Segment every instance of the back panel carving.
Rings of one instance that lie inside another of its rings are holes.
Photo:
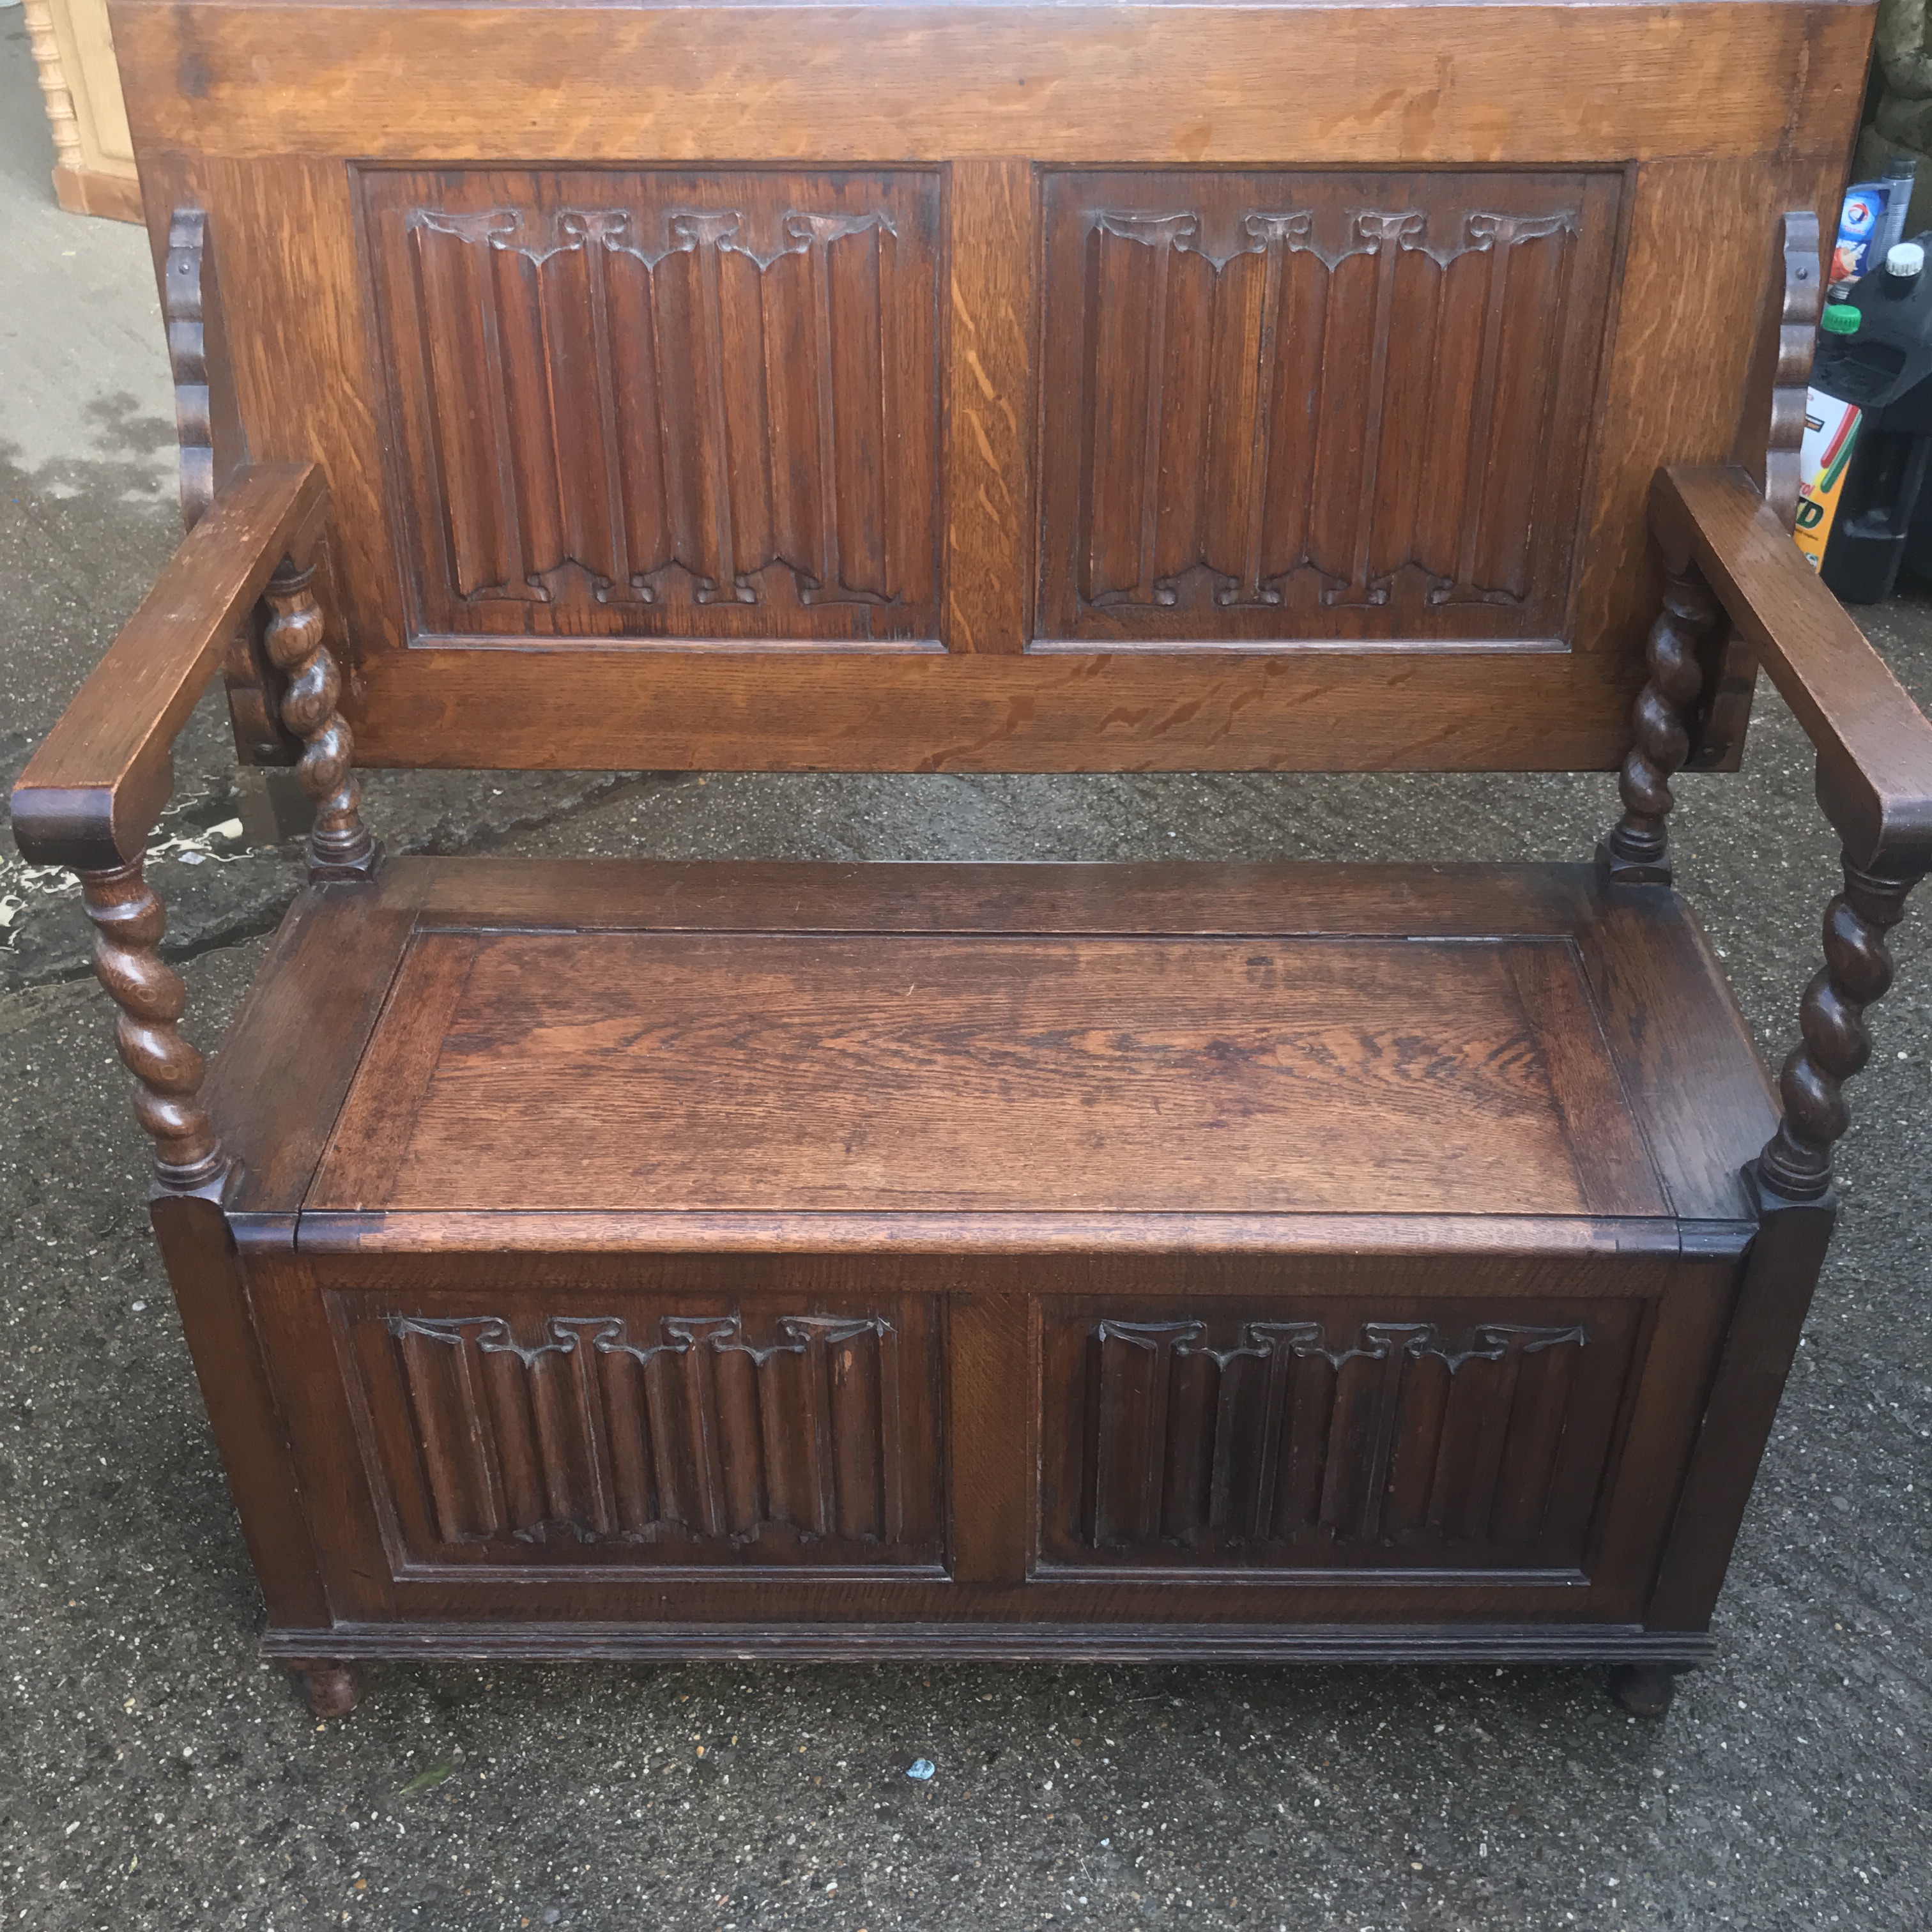
[[[364,190],[399,461],[418,633],[725,638],[896,644],[933,638],[938,394],[934,327],[938,177],[931,172],[827,176],[647,172],[368,175]]]
[[[928,1565],[938,1560],[936,1365],[928,1316],[914,1308],[889,1315],[622,1312],[361,1315],[353,1321],[353,1343],[376,1450],[372,1474],[408,1562],[532,1564],[695,1562]]]
[[[1620,181],[1611,175],[1058,173],[1048,177],[1040,639],[1166,645],[1276,640],[1460,643],[1551,640],[1565,634],[1596,377],[1606,328]]]
[[[1580,1310],[1576,1322],[1472,1320],[1466,1311],[1364,1320],[1358,1312],[1284,1310],[1257,1321],[1222,1309],[1191,1318],[1142,1322],[1106,1316],[1049,1330],[1046,1342],[1046,1468],[1058,1476],[1042,1515],[1046,1557],[1054,1562],[1324,1568],[1576,1568],[1583,1563],[1592,1514],[1606,1470],[1617,1406],[1630,1367],[1636,1318],[1632,1304],[1602,1303]]]

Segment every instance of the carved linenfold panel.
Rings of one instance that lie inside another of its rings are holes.
[[[876,641],[921,639],[933,634],[937,176],[911,172],[833,177],[640,172],[368,176],[379,294],[390,330],[390,381],[412,519],[422,626],[434,632]]]
[[[1191,1318],[1145,1322],[1100,1318],[1048,1348],[1048,1388],[1056,1355],[1084,1388],[1069,1406],[1067,1496],[1045,1514],[1049,1560],[1289,1566],[1572,1567],[1580,1563],[1633,1339],[1627,1309],[1577,1323],[1478,1321],[1454,1327],[1432,1320]]]
[[[1604,332],[1617,185],[1609,176],[1058,175],[1048,188],[1042,638],[1180,643],[1246,638],[1483,640],[1550,638],[1563,630],[1595,369]]]
[[[929,1562],[937,1540],[932,1496],[934,1421],[927,1337],[884,1316],[787,1314],[752,1323],[736,1315],[394,1316],[362,1323],[361,1353],[387,1482],[410,1554],[433,1560]]]

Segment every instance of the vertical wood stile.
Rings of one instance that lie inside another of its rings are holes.
[[[874,1324],[877,1354],[881,1534],[888,1544],[897,1544],[904,1538],[904,1427],[898,1330],[895,1324],[880,1320]]]
[[[945,434],[945,583],[942,637],[950,652],[1019,653],[1030,638],[1035,568],[1033,507],[1034,356],[1037,310],[1038,204],[1033,164],[1016,158],[953,162],[949,175]]]
[[[1478,1336],[1478,1349],[1462,1366],[1459,1378],[1474,1381],[1482,1394],[1481,1423],[1470,1466],[1461,1516],[1454,1526],[1466,1540],[1473,1543],[1485,1541],[1490,1534],[1511,1412],[1515,1401],[1521,1358],[1513,1338],[1505,1338],[1498,1347],[1494,1337]]]
[[[1245,602],[1259,602],[1262,594],[1263,548],[1270,472],[1270,434],[1280,374],[1278,349],[1291,238],[1306,242],[1312,219],[1306,212],[1275,213],[1258,212],[1246,217],[1246,228],[1263,242],[1262,298],[1254,348],[1252,415],[1247,440],[1245,497],[1246,530],[1238,597]]]
[[[514,1534],[537,1529],[548,1514],[540,1451],[527,1383],[527,1366],[502,1322],[488,1323],[477,1342],[488,1424],[501,1478],[506,1526]]]
[[[1504,1540],[1522,1546],[1534,1543],[1542,1533],[1558,1466],[1583,1334],[1580,1328],[1555,1340],[1530,1341],[1522,1346],[1515,1396],[1492,1519],[1496,1533]]]
[[[837,1525],[836,1481],[824,1334],[823,1328],[794,1318],[783,1324],[804,1342],[802,1379],[804,1396],[807,1473],[804,1485],[810,1528],[822,1536],[832,1534]]]
[[[602,1379],[598,1372],[593,1336],[608,1331],[608,1323],[554,1322],[552,1328],[570,1334],[573,1340],[568,1364],[568,1416],[580,1450],[580,1472],[585,1486],[584,1503],[590,1523],[599,1536],[609,1537],[620,1528],[608,1439],[608,1414],[603,1401]]]
[[[674,236],[680,246],[691,250],[695,323],[690,347],[699,362],[704,430],[700,440],[704,493],[711,516],[697,523],[715,542],[716,558],[706,557],[711,589],[699,596],[722,601],[748,601],[751,593],[737,583],[737,552],[730,470],[730,451],[726,390],[727,350],[724,324],[721,244],[740,225],[736,212],[682,214],[673,218]]]
[[[511,425],[494,245],[485,238],[480,248],[464,250],[459,273],[467,273],[471,285],[470,301],[476,324],[483,364],[482,387],[495,460],[486,479],[494,484],[505,591],[512,595],[529,595],[528,562],[524,549],[522,506],[517,488],[515,458],[516,442]]]
[[[700,1510],[687,1478],[689,1455],[680,1452],[678,1430],[674,1420],[680,1396],[681,1358],[688,1352],[688,1344],[680,1340],[671,1346],[648,1351],[642,1359],[652,1459],[656,1473],[657,1511],[662,1520],[695,1528],[701,1519]]]
[[[1404,240],[1420,236],[1425,218],[1412,212],[1391,214],[1364,214],[1358,218],[1358,232],[1376,257],[1375,301],[1369,334],[1370,359],[1362,424],[1356,519],[1352,532],[1354,550],[1348,582],[1324,595],[1328,603],[1381,603],[1387,593],[1378,592],[1371,580],[1371,560],[1394,315],[1396,278]]]
[[[438,1534],[448,1544],[498,1534],[503,1526],[501,1504],[484,1438],[480,1392],[472,1379],[468,1342],[464,1336],[404,1322],[396,1325],[396,1338],[423,1458]]]
[[[720,1433],[720,1451],[730,1527],[734,1536],[752,1534],[770,1516],[764,1477],[764,1456],[758,1405],[758,1366],[754,1352],[740,1340],[721,1343],[713,1356]]]
[[[1298,1358],[1319,1344],[1320,1330],[1316,1323],[1252,1324],[1247,1333],[1264,1348],[1266,1378],[1256,1480],[1250,1534],[1258,1542],[1274,1536],[1286,1428],[1292,1406]]]
[[[736,1323],[726,1318],[672,1319],[665,1326],[686,1343],[681,1354],[686,1418],[698,1509],[694,1528],[713,1538],[725,1534],[728,1522],[726,1487],[722,1459],[715,1348],[718,1340],[736,1334]]]
[[[642,1393],[642,1364],[632,1348],[600,1344],[594,1352],[600,1370],[610,1455],[614,1507],[620,1532],[634,1536],[644,1534],[658,1516],[652,1480],[649,1428]]]

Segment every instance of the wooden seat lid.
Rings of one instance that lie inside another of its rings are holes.
[[[1574,956],[1561,940],[1419,942],[1401,938],[502,933],[424,934],[414,944],[310,1200],[316,1208],[903,1212],[1662,1214],[1664,1202],[1601,1043]]]
[[[918,867],[537,866],[413,862],[340,918],[392,922],[364,965],[368,1044],[335,1092],[314,1091],[304,1132],[313,1176],[257,1176],[242,1207],[298,1206],[305,1221],[517,1216],[890,1218],[964,1216],[1194,1222],[1310,1217],[1650,1220],[1733,1215],[1723,1176],[1736,1166],[1651,1056],[1715,1009],[1704,1090],[1743,1099],[1741,1144],[1765,1122],[1762,1076],[1681,910],[1618,916],[1580,868]],[[303,973],[341,972],[346,948],[292,932],[242,1019],[217,1094],[232,1118],[248,1063],[264,1050],[259,1009],[295,1010]]]

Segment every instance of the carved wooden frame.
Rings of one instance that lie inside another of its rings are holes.
[[[1666,561],[1664,609],[1652,626],[1647,644],[1648,678],[1632,709],[1633,744],[1619,773],[1624,813],[1599,848],[1600,860],[1622,884],[1668,884],[1671,878],[1666,824],[1673,802],[1669,779],[1688,761],[1694,742],[1742,742],[1757,670],[1756,656],[1732,633],[1719,604],[1694,568]],[[1817,218],[1810,209],[1788,210],[1777,223],[1768,278],[1732,458],[1758,487],[1788,531],[1795,526],[1807,388],[1823,291]],[[1707,638],[1718,646],[1714,654],[1702,649]],[[1699,718],[1699,698],[1710,692]]]
[[[236,468],[248,460],[248,435],[241,418],[210,221],[202,208],[184,205],[172,211],[161,272],[162,304],[173,387],[179,458],[179,494],[184,529],[192,530]],[[251,764],[282,765],[293,763],[299,749],[280,718],[281,683],[263,648],[258,617],[251,614],[230,641],[223,667],[231,722],[239,757]]]
[[[1629,184],[1624,172],[1222,170],[1166,168],[1050,170],[1043,176],[1040,586],[1030,652],[1554,650],[1567,644],[1574,614],[1582,520],[1614,330],[1610,298]]]
[[[934,653],[940,651],[938,497],[925,474],[939,461],[943,176],[933,167],[819,171],[658,166],[627,170],[356,170],[364,276],[376,320],[388,423],[390,493],[411,647],[554,649],[582,640],[620,650]]]

